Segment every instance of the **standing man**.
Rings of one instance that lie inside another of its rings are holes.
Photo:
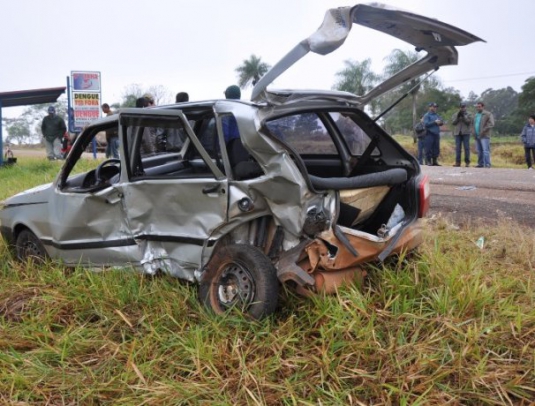
[[[476,105],[476,111],[472,126],[472,133],[474,134],[476,142],[476,149],[478,156],[478,168],[491,168],[490,149],[490,141],[491,129],[495,123],[492,113],[484,109],[484,103],[479,101]]]
[[[414,132],[415,133],[414,142],[417,143],[417,159],[419,164],[423,166],[425,155],[425,142],[426,130],[423,123],[423,114],[419,120],[415,127]]]
[[[222,119],[222,126],[225,142],[227,143],[236,138],[240,138],[237,122],[233,115],[225,115]],[[226,99],[233,100],[241,100],[241,92],[240,88],[236,85],[230,85],[225,89],[224,94]]]
[[[114,128],[106,130],[106,137],[107,145],[105,155],[106,153],[106,158],[119,158],[119,145],[118,132],[117,128]],[[108,116],[115,114],[111,110],[109,105],[106,102],[101,105],[102,112]]]
[[[425,145],[426,165],[439,166],[438,157],[440,154],[440,128],[443,124],[443,119],[436,113],[438,106],[436,103],[433,102],[428,105],[429,110],[424,116],[423,120],[426,130],[425,141]]]
[[[61,151],[62,139],[66,131],[66,126],[65,122],[61,117],[57,116],[54,106],[49,106],[48,111],[48,115],[43,118],[41,129],[43,136],[48,160],[55,160],[62,159]]]
[[[470,166],[470,128],[472,121],[472,116],[466,109],[466,103],[460,102],[459,111],[452,116],[452,124],[454,125],[453,132],[455,139],[456,154],[455,159],[455,167],[459,167],[461,163],[462,148],[464,148],[464,160],[466,168]]]
[[[521,135],[521,139],[524,146],[526,163],[529,170],[533,170],[533,162],[535,160],[535,113],[529,116],[528,122],[523,129]],[[533,161],[532,160],[533,156]]]

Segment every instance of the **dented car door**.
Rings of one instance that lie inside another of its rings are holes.
[[[217,165],[218,150],[207,151],[190,126],[186,118],[181,111],[171,110],[144,110],[143,112],[122,114],[120,119],[124,142],[125,158],[127,165],[123,170],[129,181],[124,186],[124,207],[129,228],[139,247],[141,264],[146,272],[152,273],[161,268],[170,274],[189,280],[194,280],[193,273],[199,266],[203,248],[214,243],[210,238],[215,229],[225,222],[227,215],[228,189],[226,177]],[[188,146],[179,153],[158,152],[154,155],[143,156],[142,145],[139,138],[145,136],[147,128],[158,128],[163,133],[180,132]],[[201,130],[213,131],[213,135],[217,136],[216,128],[208,122]]]

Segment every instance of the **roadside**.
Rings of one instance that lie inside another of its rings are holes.
[[[469,221],[483,221],[493,224],[502,219],[514,222],[519,226],[535,228],[535,171],[526,169],[478,168],[436,167],[422,166],[422,172],[430,176],[431,188],[431,203],[430,216],[439,214],[450,218],[457,225],[462,225]]]

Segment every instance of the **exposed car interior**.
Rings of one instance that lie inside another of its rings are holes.
[[[158,119],[138,117],[122,127],[126,134],[127,143],[124,147],[130,167],[128,169],[131,180],[165,177],[172,178],[181,178],[214,177],[214,174],[198,149],[190,139],[186,129],[177,120],[169,121]],[[76,162],[80,157],[79,153],[71,156],[71,164],[62,175],[61,190],[78,193],[92,192],[109,186],[119,181],[121,168],[119,159],[108,159],[98,163],[94,170],[74,175],[69,174],[75,172]],[[215,116],[212,109],[203,108],[186,112],[189,123],[203,149],[207,152],[210,159],[222,172],[226,172],[219,140]],[[264,174],[262,169],[244,147],[239,137],[225,143],[230,163],[231,176],[237,180],[250,179]],[[102,127],[98,127],[86,134],[77,149],[84,151],[98,133],[112,125],[117,126],[118,122]],[[146,143],[152,134],[154,149],[147,151]]]
[[[410,163],[401,161],[399,153],[392,153],[390,145],[384,141],[378,146],[375,133],[379,130],[377,126],[354,112],[332,111],[306,111],[302,113],[284,116],[267,122],[266,127],[272,136],[287,146],[294,153],[294,160],[310,181],[310,187],[317,192],[324,190],[337,190],[340,209],[337,224],[346,227],[376,235],[383,225],[387,223],[398,203],[406,214],[416,216],[417,205],[409,191],[415,189],[407,184],[412,172]]]

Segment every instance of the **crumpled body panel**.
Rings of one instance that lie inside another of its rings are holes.
[[[399,236],[394,233],[391,237],[381,238],[365,233],[342,227],[341,230],[351,246],[357,250],[357,256],[338,238],[332,230],[325,231],[316,238],[308,243],[302,245],[298,252],[286,253],[277,265],[278,273],[285,281],[292,280],[299,286],[298,291],[303,294],[322,291],[328,293],[332,293],[344,284],[360,280],[365,276],[366,272],[362,266],[367,263],[379,260],[379,256],[387,248],[393,253],[399,253],[412,250],[422,243],[423,239],[421,221],[417,221],[404,228],[398,227]]]

